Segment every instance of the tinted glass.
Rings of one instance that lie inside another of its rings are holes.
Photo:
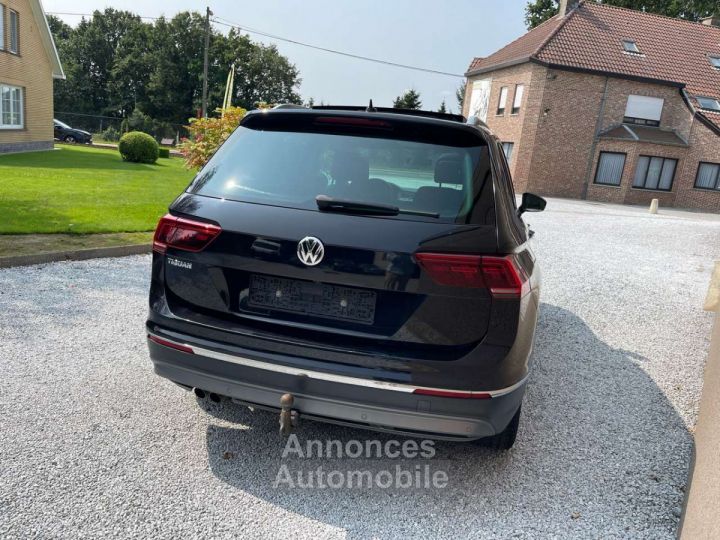
[[[218,198],[318,211],[315,199],[320,194],[340,199],[392,205],[404,210],[439,214],[439,218],[401,214],[396,219],[426,219],[460,222],[485,223],[494,217],[494,201],[489,153],[486,146],[460,147],[398,139],[317,132],[269,131],[239,127],[201,171],[188,189],[192,193]]]

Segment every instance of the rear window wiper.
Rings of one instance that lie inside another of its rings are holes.
[[[364,215],[393,216],[400,214],[439,218],[438,213],[402,209],[396,206],[384,204],[333,198],[325,195],[318,195],[315,199],[319,210],[324,211],[333,211]]]

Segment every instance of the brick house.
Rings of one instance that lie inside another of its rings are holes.
[[[64,73],[41,4],[39,0],[0,0],[0,153],[53,149],[53,78],[64,78]]]
[[[545,195],[645,205],[657,197],[662,205],[720,212],[720,21],[713,17],[697,23],[585,1],[570,5],[562,0],[559,14],[486,58],[475,58],[468,69],[463,114],[482,118],[504,143],[517,191],[530,191]]]

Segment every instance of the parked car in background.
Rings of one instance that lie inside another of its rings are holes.
[[[497,138],[479,121],[466,122],[460,115],[370,108],[315,107],[249,113],[159,223],[154,239],[147,342],[156,373],[215,401],[224,395],[252,406],[281,409],[281,428],[286,433],[296,416],[414,436],[456,440],[488,439],[493,447],[506,450],[514,444],[528,374],[539,303],[540,277],[522,212],[543,210],[546,201],[526,192],[518,209],[503,149]]]
[[[92,142],[92,136],[89,132],[73,128],[62,122],[56,119],[53,120],[54,126],[54,139],[69,143],[86,143],[88,144]]]

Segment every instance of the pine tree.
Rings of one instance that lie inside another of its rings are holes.
[[[403,109],[411,109],[418,110],[422,108],[422,103],[420,99],[420,94],[413,89],[409,89],[411,90],[406,91],[403,95],[399,96],[394,100],[393,107]]]
[[[464,100],[466,89],[467,81],[464,81],[456,90],[456,98],[459,109],[462,113],[463,108]]]

